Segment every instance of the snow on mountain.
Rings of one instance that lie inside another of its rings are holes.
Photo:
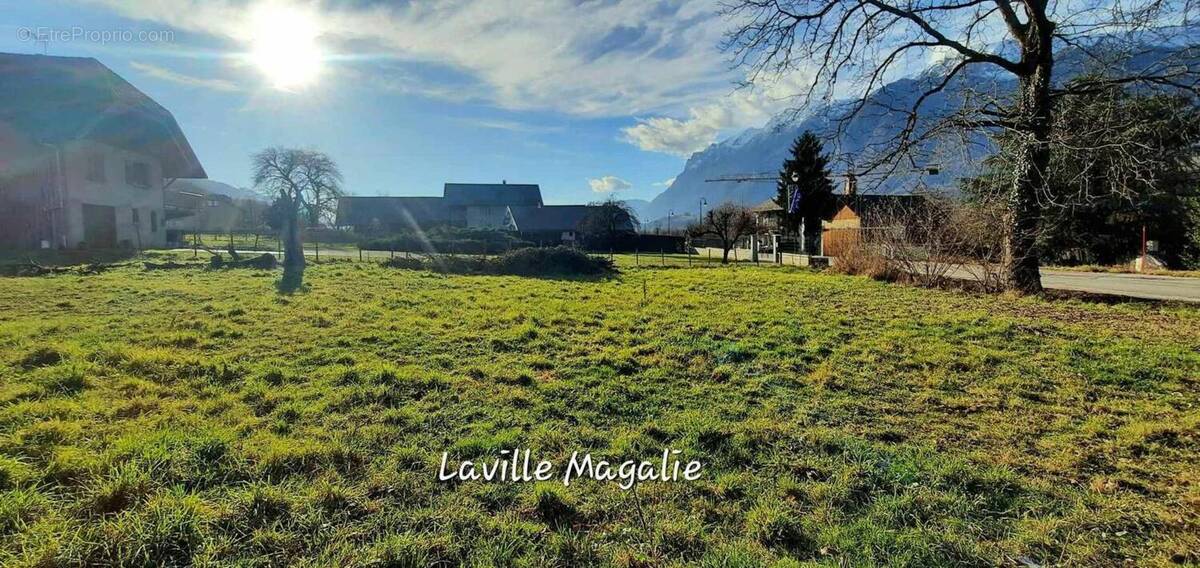
[[[708,182],[704,180],[725,176],[778,172],[794,139],[805,130],[811,130],[826,141],[826,152],[838,156],[863,156],[869,148],[883,145],[905,126],[906,114],[884,110],[910,108],[929,81],[944,75],[945,67],[933,66],[917,77],[900,79],[879,89],[869,97],[867,108],[847,124],[837,146],[832,143],[837,125],[834,121],[847,101],[835,102],[832,107],[810,109],[805,115],[797,117],[784,113],[771,119],[763,128],[749,129],[692,155],[672,185],[656,197],[642,211],[642,219],[660,219],[670,211],[698,211],[702,198],[711,206],[727,201],[755,205],[774,196],[776,191],[774,182]],[[860,181],[860,189],[882,193],[901,193],[920,188],[954,191],[960,178],[975,174],[990,147],[986,136],[976,133],[963,140],[943,140],[936,146],[925,146],[923,150],[932,153],[931,163],[917,164],[918,168],[905,168],[884,180]],[[1011,93],[1015,85],[1012,77],[988,66],[975,66],[922,106],[922,124],[942,118],[960,107],[963,94],[969,90],[986,90],[998,97]],[[1134,56],[1122,58],[1120,66],[1136,71],[1173,54],[1189,54],[1179,45],[1195,46],[1200,27],[1192,26],[1186,29],[1165,28],[1157,31]],[[1059,83],[1088,71],[1091,57],[1070,46],[1057,54]],[[847,165],[836,163],[831,166],[838,187]],[[910,171],[936,165],[940,174],[931,175]],[[1096,46],[1103,46],[1105,39],[1097,37]]]
[[[699,211],[701,198],[711,206],[728,201],[754,205],[775,196],[775,184],[769,181],[729,182],[710,182],[705,180],[738,174],[772,174],[778,171],[786,158],[791,142],[806,129],[832,140],[837,125],[832,117],[838,116],[838,107],[820,109],[797,122],[776,117],[765,128],[748,130],[731,139],[714,144],[692,155],[672,185],[652,200],[645,210],[645,217],[651,219],[663,217],[670,211]],[[861,155],[869,145],[883,144],[903,128],[906,117],[900,113],[882,111],[884,107],[903,108],[911,106],[919,92],[915,79],[902,79],[884,87],[871,96],[872,106],[846,125],[840,148],[827,141],[826,152],[832,154]],[[948,158],[936,164],[940,171],[937,176],[921,175],[906,171],[892,177],[873,190],[886,193],[910,191],[919,185],[953,188],[958,177],[974,171],[977,162],[966,163],[962,158],[964,147],[943,148],[938,152]],[[955,108],[959,90],[948,89],[926,103],[927,117],[943,116]],[[833,164],[834,175],[844,172],[844,164]]]

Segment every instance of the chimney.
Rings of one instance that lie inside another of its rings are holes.
[[[847,173],[845,177],[844,194],[848,196],[855,196],[857,191],[857,181],[856,176],[852,173]]]
[[[506,180],[502,180],[502,185],[506,185],[507,183],[507,181]]]

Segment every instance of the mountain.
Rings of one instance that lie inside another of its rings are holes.
[[[262,196],[248,189],[240,188],[218,181],[206,179],[179,178],[169,189],[180,191],[189,191],[207,194],[220,194],[236,199],[247,199],[265,200]]]
[[[926,76],[895,81],[872,94],[867,108],[845,126],[840,148],[834,148],[830,141],[837,128],[834,118],[844,112],[848,103],[843,102],[813,111],[798,120],[786,120],[791,116],[779,116],[762,128],[747,130],[735,137],[712,145],[690,157],[672,185],[652,200],[646,210],[646,218],[656,219],[666,216],[669,211],[698,211],[703,198],[711,207],[729,200],[751,206],[776,196],[775,181],[712,182],[707,180],[741,174],[763,174],[773,177],[780,168],[794,139],[807,129],[826,139],[826,152],[832,154],[861,155],[870,145],[883,145],[905,126],[906,115],[882,109],[911,107],[921,92],[920,87]],[[983,155],[969,157],[966,146],[955,144],[938,148],[926,147],[926,151],[939,157],[936,163],[917,164],[918,168],[937,167],[938,175],[914,172],[909,167],[883,180],[860,180],[859,188],[881,193],[907,192],[920,187],[953,189],[958,178],[972,173]],[[925,103],[927,119],[944,117],[958,107],[959,98],[969,82],[977,86],[982,77],[965,77]],[[839,176],[846,169],[845,164],[831,164],[837,187],[843,182]],[[978,136],[975,142],[987,142]]]
[[[634,213],[641,221],[645,219],[644,215],[650,204],[650,200],[640,199],[625,199],[623,201]]]
[[[775,181],[709,182],[705,180],[740,174],[762,174],[773,176],[780,169],[792,141],[805,130],[811,130],[826,140],[826,152],[835,155],[862,156],[869,148],[883,145],[905,126],[906,114],[884,110],[910,108],[925,86],[944,77],[945,67],[935,66],[916,77],[900,79],[881,88],[869,96],[863,111],[846,125],[837,148],[832,142],[837,127],[833,117],[843,116],[849,102],[843,101],[811,110],[804,116],[794,118],[788,113],[775,117],[763,128],[749,129],[732,138],[714,144],[690,157],[672,185],[652,200],[642,213],[642,219],[662,219],[671,211],[698,211],[702,199],[712,206],[729,200],[752,206],[776,195]],[[932,156],[927,163],[913,164],[886,177],[859,180],[859,190],[879,193],[901,193],[923,188],[955,191],[960,178],[976,174],[982,160],[990,153],[991,143],[985,135],[974,133],[963,140],[945,140],[939,146],[927,145],[920,149]],[[961,107],[962,97],[969,91],[988,91],[998,98],[1013,92],[1016,83],[1010,76],[985,66],[974,66],[971,73],[961,74],[942,91],[924,103],[920,126],[945,117]],[[1155,37],[1173,38],[1173,43],[1162,41],[1144,47],[1120,64],[1128,69],[1143,69],[1174,54],[1187,53],[1174,43],[1192,44],[1200,35],[1193,26],[1189,30],[1165,29]],[[1099,38],[1089,53],[1073,46],[1056,54],[1058,69],[1056,83],[1060,83],[1085,71],[1087,61],[1106,40]],[[839,175],[847,169],[846,164],[833,163],[831,167],[836,187],[843,183]],[[938,175],[928,175],[927,167],[937,167]]]

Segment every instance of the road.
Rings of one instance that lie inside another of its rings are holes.
[[[1042,282],[1044,287],[1050,289],[1075,291],[1149,299],[1200,302],[1200,278],[1129,274],[1042,270]]]
[[[1112,295],[1146,299],[1192,302],[1200,303],[1200,278],[1129,274],[1064,271],[1042,269],[1042,285],[1048,289]],[[358,250],[336,249],[321,249],[320,256],[358,259]],[[384,259],[390,255],[387,251],[364,252],[364,259]],[[959,269],[954,276],[964,278],[974,278],[969,272]],[[238,250],[239,254],[250,256],[259,254],[263,251]],[[306,250],[306,256],[313,256],[313,250]],[[180,252],[191,252],[191,249],[175,249]]]

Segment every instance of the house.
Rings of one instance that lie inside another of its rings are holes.
[[[209,194],[188,188],[178,188],[173,187],[165,192],[166,225],[169,231],[178,231],[182,233],[226,233],[234,230],[242,222],[242,210],[232,197],[220,194]],[[183,185],[178,182],[174,185]]]
[[[909,194],[903,195],[862,194],[837,195],[837,211],[830,220],[822,222],[822,255],[835,257],[843,255],[846,251],[858,245],[863,239],[866,231],[896,230],[894,219],[915,207],[920,207],[924,200],[922,196]]]
[[[166,244],[164,188],[178,177],[203,178],[208,177],[171,113],[95,59],[0,53],[0,187],[0,248],[81,247],[93,248],[156,247]]]
[[[208,190],[194,180],[179,179],[164,191],[164,205],[167,230],[178,239],[187,234],[200,233],[223,233],[261,230],[265,227],[262,216],[267,204],[261,200],[243,197],[238,198]]]
[[[432,227],[448,225],[450,220],[449,214],[442,197],[428,197],[344,196],[339,198],[337,207],[335,225],[339,227],[349,227],[359,234],[377,234],[410,233],[426,230]]]
[[[583,223],[595,206],[581,205],[546,205],[541,206],[511,206],[507,208],[505,228],[518,233],[522,239],[535,243],[554,245],[563,244],[572,245],[577,243]]]
[[[542,197],[539,186],[535,184],[509,184],[505,181],[500,184],[471,184],[445,183],[443,197],[450,216],[450,223],[455,226],[496,229],[504,227],[507,221],[507,211],[509,207],[539,207],[543,205]]]
[[[349,227],[362,234],[396,233],[424,231],[437,226],[447,226],[478,229],[503,229],[508,225],[508,207],[535,207],[543,205],[540,188],[537,184],[510,184],[503,182],[499,184],[477,184],[445,183],[442,197],[369,197],[347,196],[339,198],[335,224],[339,227]]]
[[[755,225],[760,232],[765,233],[780,232],[784,215],[784,208],[778,205],[772,197],[750,208],[750,211],[754,217],[755,221]]]

